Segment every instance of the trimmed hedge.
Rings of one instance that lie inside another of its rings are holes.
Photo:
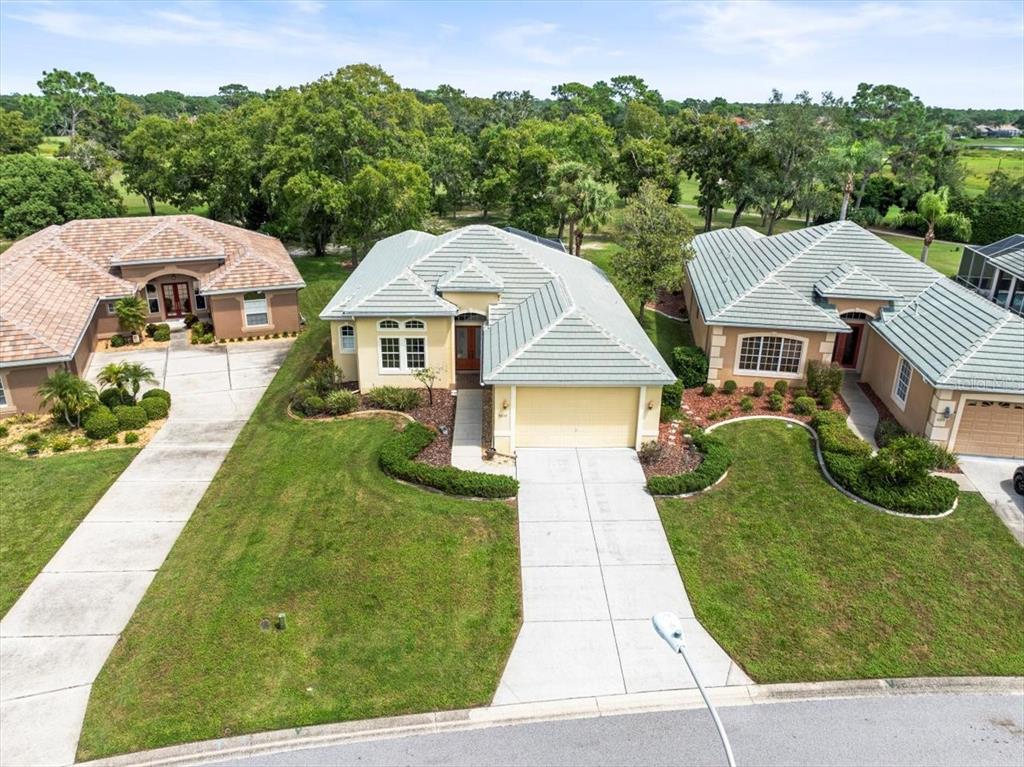
[[[167,417],[169,410],[169,403],[163,397],[149,397],[140,400],[139,405],[145,412],[149,420],[158,420]]]
[[[104,439],[116,434],[119,430],[119,425],[117,417],[113,415],[110,409],[103,405],[98,405],[91,408],[83,420],[83,428],[87,436],[92,439]]]
[[[463,470],[450,466],[439,467],[417,462],[412,459],[433,442],[438,433],[417,422],[408,425],[404,430],[385,442],[379,453],[379,463],[382,470],[392,477],[439,490],[450,495],[489,498],[507,498],[517,495],[519,484],[513,477]]]
[[[148,389],[142,396],[142,399],[145,399],[155,397],[159,397],[165,399],[169,407],[171,403],[171,394],[166,390],[158,388]]]
[[[680,407],[682,401],[683,387],[682,381],[677,380],[675,383],[663,387],[662,392],[662,405],[670,408],[677,409]]]
[[[136,405],[121,405],[113,408],[112,412],[117,420],[120,430],[133,430],[143,428],[149,420],[146,411],[143,407]]]
[[[683,384],[684,388],[692,388],[703,384],[707,381],[708,367],[708,358],[700,348],[688,346],[682,346],[673,348],[672,363],[671,367]]]
[[[695,470],[674,476],[656,476],[648,478],[647,487],[653,495],[678,495],[700,491],[709,487],[719,480],[729,468],[732,460],[731,453],[723,441],[714,435],[706,432],[700,432],[694,436],[694,445],[703,455],[703,461]]]
[[[836,482],[850,492],[864,500],[892,511],[920,515],[935,515],[950,510],[958,495],[959,489],[955,482],[947,478],[929,475],[901,484],[887,484],[877,480],[879,459],[871,455],[871,447],[848,428],[844,414],[832,412],[819,412],[810,422],[818,435],[822,455],[826,468]],[[914,447],[909,440],[902,448],[909,449]],[[886,449],[899,450],[902,446],[896,445]]]

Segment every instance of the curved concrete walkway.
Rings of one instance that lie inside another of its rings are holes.
[[[654,631],[650,619],[658,611],[673,610],[682,620],[689,650],[703,684],[708,687],[745,686],[752,682],[695,618],[652,497],[646,492],[644,476],[635,451],[627,449],[520,449],[518,455],[520,544],[523,588],[523,624],[493,701],[493,706],[694,688],[695,684],[678,656],[674,655]]]
[[[874,436],[879,420],[879,415],[875,406],[859,386],[859,374],[851,370],[844,371],[840,393],[850,410],[847,420],[848,426],[862,439],[870,444],[874,450],[879,449]]]
[[[92,684],[121,633],[287,352],[291,342],[264,342],[211,348],[190,346],[177,336],[168,349],[96,353],[86,376],[94,380],[101,366],[124,359],[148,365],[174,399],[168,422],[114,483],[0,622],[0,766],[13,767],[72,764]]]

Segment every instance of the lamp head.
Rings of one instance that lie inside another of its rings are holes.
[[[667,611],[658,613],[652,617],[652,623],[659,636],[672,648],[673,652],[679,653],[685,645],[681,621],[676,614]]]

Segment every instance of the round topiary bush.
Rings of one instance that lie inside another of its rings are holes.
[[[127,342],[124,336],[116,335],[110,338],[109,343],[110,347],[115,348],[123,347]]]
[[[773,391],[781,396],[785,396],[788,390],[788,383],[784,380],[779,380],[778,382],[777,380],[773,386]]]
[[[116,434],[119,429],[118,419],[107,406],[100,405],[93,407],[83,421],[83,428],[87,436],[92,439],[105,439]]]
[[[782,411],[785,401],[782,395],[777,392],[773,392],[768,399],[768,406],[769,410],[776,412]]]
[[[746,396],[741,399],[740,404],[740,409],[744,412],[748,412],[752,411],[754,407],[754,403],[752,397]]]
[[[802,396],[795,399],[793,405],[793,412],[799,415],[803,415],[805,416],[812,415],[816,412],[817,408],[816,402],[812,397],[806,396]]]
[[[133,430],[143,428],[149,420],[145,409],[138,405],[121,405],[114,408],[112,412],[116,419],[120,430]]]
[[[119,405],[128,404],[124,398],[122,391],[116,388],[107,388],[100,392],[99,397],[100,402],[106,407],[111,409]]]
[[[135,432],[127,432],[124,436],[124,444],[133,444],[139,442],[139,434]]]
[[[324,403],[324,411],[332,415],[343,415],[353,411],[359,406],[359,398],[355,393],[347,390],[336,390],[328,393],[323,399]]]
[[[140,400],[139,405],[145,412],[149,420],[157,420],[167,417],[169,410],[169,404],[163,397],[149,397]]]
[[[755,397],[759,397],[763,396],[765,390],[765,386],[764,382],[760,381],[754,381],[752,388],[753,394]]]
[[[737,383],[733,380],[730,379],[725,381],[722,387],[722,392],[727,395],[732,395],[737,389]]]
[[[149,390],[148,390],[142,395],[142,399],[157,397],[164,399],[168,403],[168,407],[171,403],[171,394],[166,390],[158,388],[154,388]]]
[[[711,396],[715,393],[716,389],[715,385],[711,383],[706,383],[703,387],[701,392],[703,396],[707,397]]]

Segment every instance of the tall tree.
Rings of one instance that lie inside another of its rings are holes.
[[[658,289],[676,289],[683,281],[683,265],[692,254],[689,244],[694,234],[683,210],[668,201],[668,193],[651,180],[641,182],[638,193],[630,198],[624,210],[620,227],[620,242],[623,249],[612,257],[612,272],[625,295],[637,303],[637,316],[642,322],[646,304],[655,299]]]
[[[715,211],[722,207],[727,197],[727,181],[734,179],[743,166],[743,158],[750,148],[747,135],[740,131],[734,121],[712,113],[700,115],[690,112],[682,115],[673,123],[672,140],[679,149],[679,166],[689,176],[698,178],[698,204],[704,219],[704,232],[710,231]]]
[[[0,110],[0,154],[35,153],[43,137],[40,126],[36,122],[25,117],[20,111],[10,110]]]
[[[928,251],[935,238],[935,225],[948,213],[948,191],[945,187],[937,191],[931,191],[922,195],[917,204],[917,211],[927,223],[927,230],[924,236],[923,245],[920,259],[923,263],[927,263]]]
[[[412,162],[385,158],[376,164],[363,167],[356,175],[346,190],[348,198],[340,231],[343,239],[351,248],[357,260],[361,259],[376,240],[420,225],[430,205],[430,184],[428,176],[418,164]]]
[[[102,110],[111,108],[116,96],[114,89],[97,79],[91,72],[72,72],[55,69],[51,71],[45,71],[37,84],[44,97],[50,104],[58,118],[64,135],[76,136],[83,120],[96,115]]]
[[[180,202],[187,194],[188,189],[181,184],[178,169],[171,163],[172,155],[170,149],[179,143],[185,124],[156,115],[151,115],[143,118],[135,129],[124,140],[122,163],[125,185],[142,196],[147,205],[150,215],[156,215],[156,199],[165,200],[174,199]]]
[[[558,164],[552,169],[549,190],[549,195],[554,210],[568,226],[568,238],[570,251],[579,257],[583,236],[580,224],[596,225],[602,223],[610,209],[614,206],[616,198],[614,187],[597,181],[588,166],[581,162],[572,161]]]

